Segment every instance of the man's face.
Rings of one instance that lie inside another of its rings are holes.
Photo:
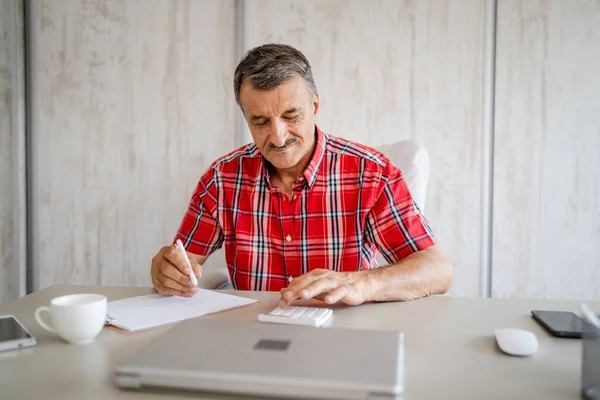
[[[240,90],[240,102],[244,111],[245,117],[255,143],[265,158],[278,170],[287,170],[295,167],[310,159],[315,139],[314,133],[316,116],[319,108],[319,99],[318,94],[312,95],[302,76],[297,76],[270,91],[255,90],[249,80],[244,81]]]

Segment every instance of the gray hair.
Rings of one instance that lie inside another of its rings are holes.
[[[263,90],[267,91],[272,90],[286,81],[293,79],[297,73],[304,79],[312,95],[316,93],[317,89],[314,81],[310,64],[306,57],[298,50],[288,45],[278,44],[267,44],[250,49],[240,61],[235,71],[234,78],[234,89],[236,101],[241,108],[240,95],[240,89],[245,79],[249,79],[253,87],[258,90]]]

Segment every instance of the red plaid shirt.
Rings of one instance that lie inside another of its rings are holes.
[[[189,252],[200,255],[209,255],[224,244],[226,261],[234,289],[278,291],[287,285],[289,277],[295,277],[318,268],[340,271],[355,271],[378,267],[377,251],[390,263],[394,263],[414,252],[435,244],[435,239],[427,221],[414,202],[399,169],[382,154],[365,146],[324,134],[316,127],[317,142],[314,153],[307,168],[294,184],[292,200],[271,184],[264,159],[255,144],[250,144],[215,161],[198,183],[177,235]]]

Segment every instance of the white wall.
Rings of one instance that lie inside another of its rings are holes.
[[[539,1],[501,0],[498,7],[494,190],[493,225],[493,271],[492,288],[494,297],[514,297],[600,299],[600,1],[565,1],[561,0]]]
[[[26,167],[25,114],[25,77],[24,46],[23,0],[3,0],[0,4],[0,301],[16,298],[26,294]]]
[[[234,148],[235,104],[232,91],[232,79],[235,62],[233,1],[65,1],[32,1],[31,63],[32,85],[32,195],[34,284],[36,289],[59,283],[117,285],[150,285],[149,268],[151,258],[158,249],[172,240],[199,177],[214,159]]]
[[[60,283],[119,285],[149,285],[149,260],[161,245],[171,240],[199,176],[214,159],[235,148],[240,115],[233,98],[231,78],[238,59],[237,44],[246,49],[265,42],[283,42],[298,46],[310,59],[323,103],[318,122],[329,133],[376,146],[412,137],[430,151],[431,173],[426,212],[442,245],[456,267],[453,295],[476,296],[480,291],[481,241],[484,231],[482,172],[489,161],[482,136],[482,102],[483,76],[484,0],[347,1],[333,0],[286,1],[244,0],[243,43],[236,43],[235,1],[116,1],[31,1],[32,145],[32,245],[35,289]],[[599,298],[600,189],[598,175],[600,87],[597,69],[600,40],[600,0],[582,2],[498,0],[492,243],[492,294],[498,297]],[[3,215],[2,239],[9,235]],[[222,254],[210,259],[210,263],[222,263]],[[9,254],[1,247],[0,262]]]

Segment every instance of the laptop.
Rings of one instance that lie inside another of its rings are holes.
[[[362,399],[377,400],[401,398],[403,391],[403,375],[404,357],[402,332],[328,327],[316,327],[255,322],[237,322],[214,319],[191,319],[179,323],[131,357],[116,367],[115,378],[117,386],[125,389],[197,392],[216,395],[268,398],[323,399]]]

